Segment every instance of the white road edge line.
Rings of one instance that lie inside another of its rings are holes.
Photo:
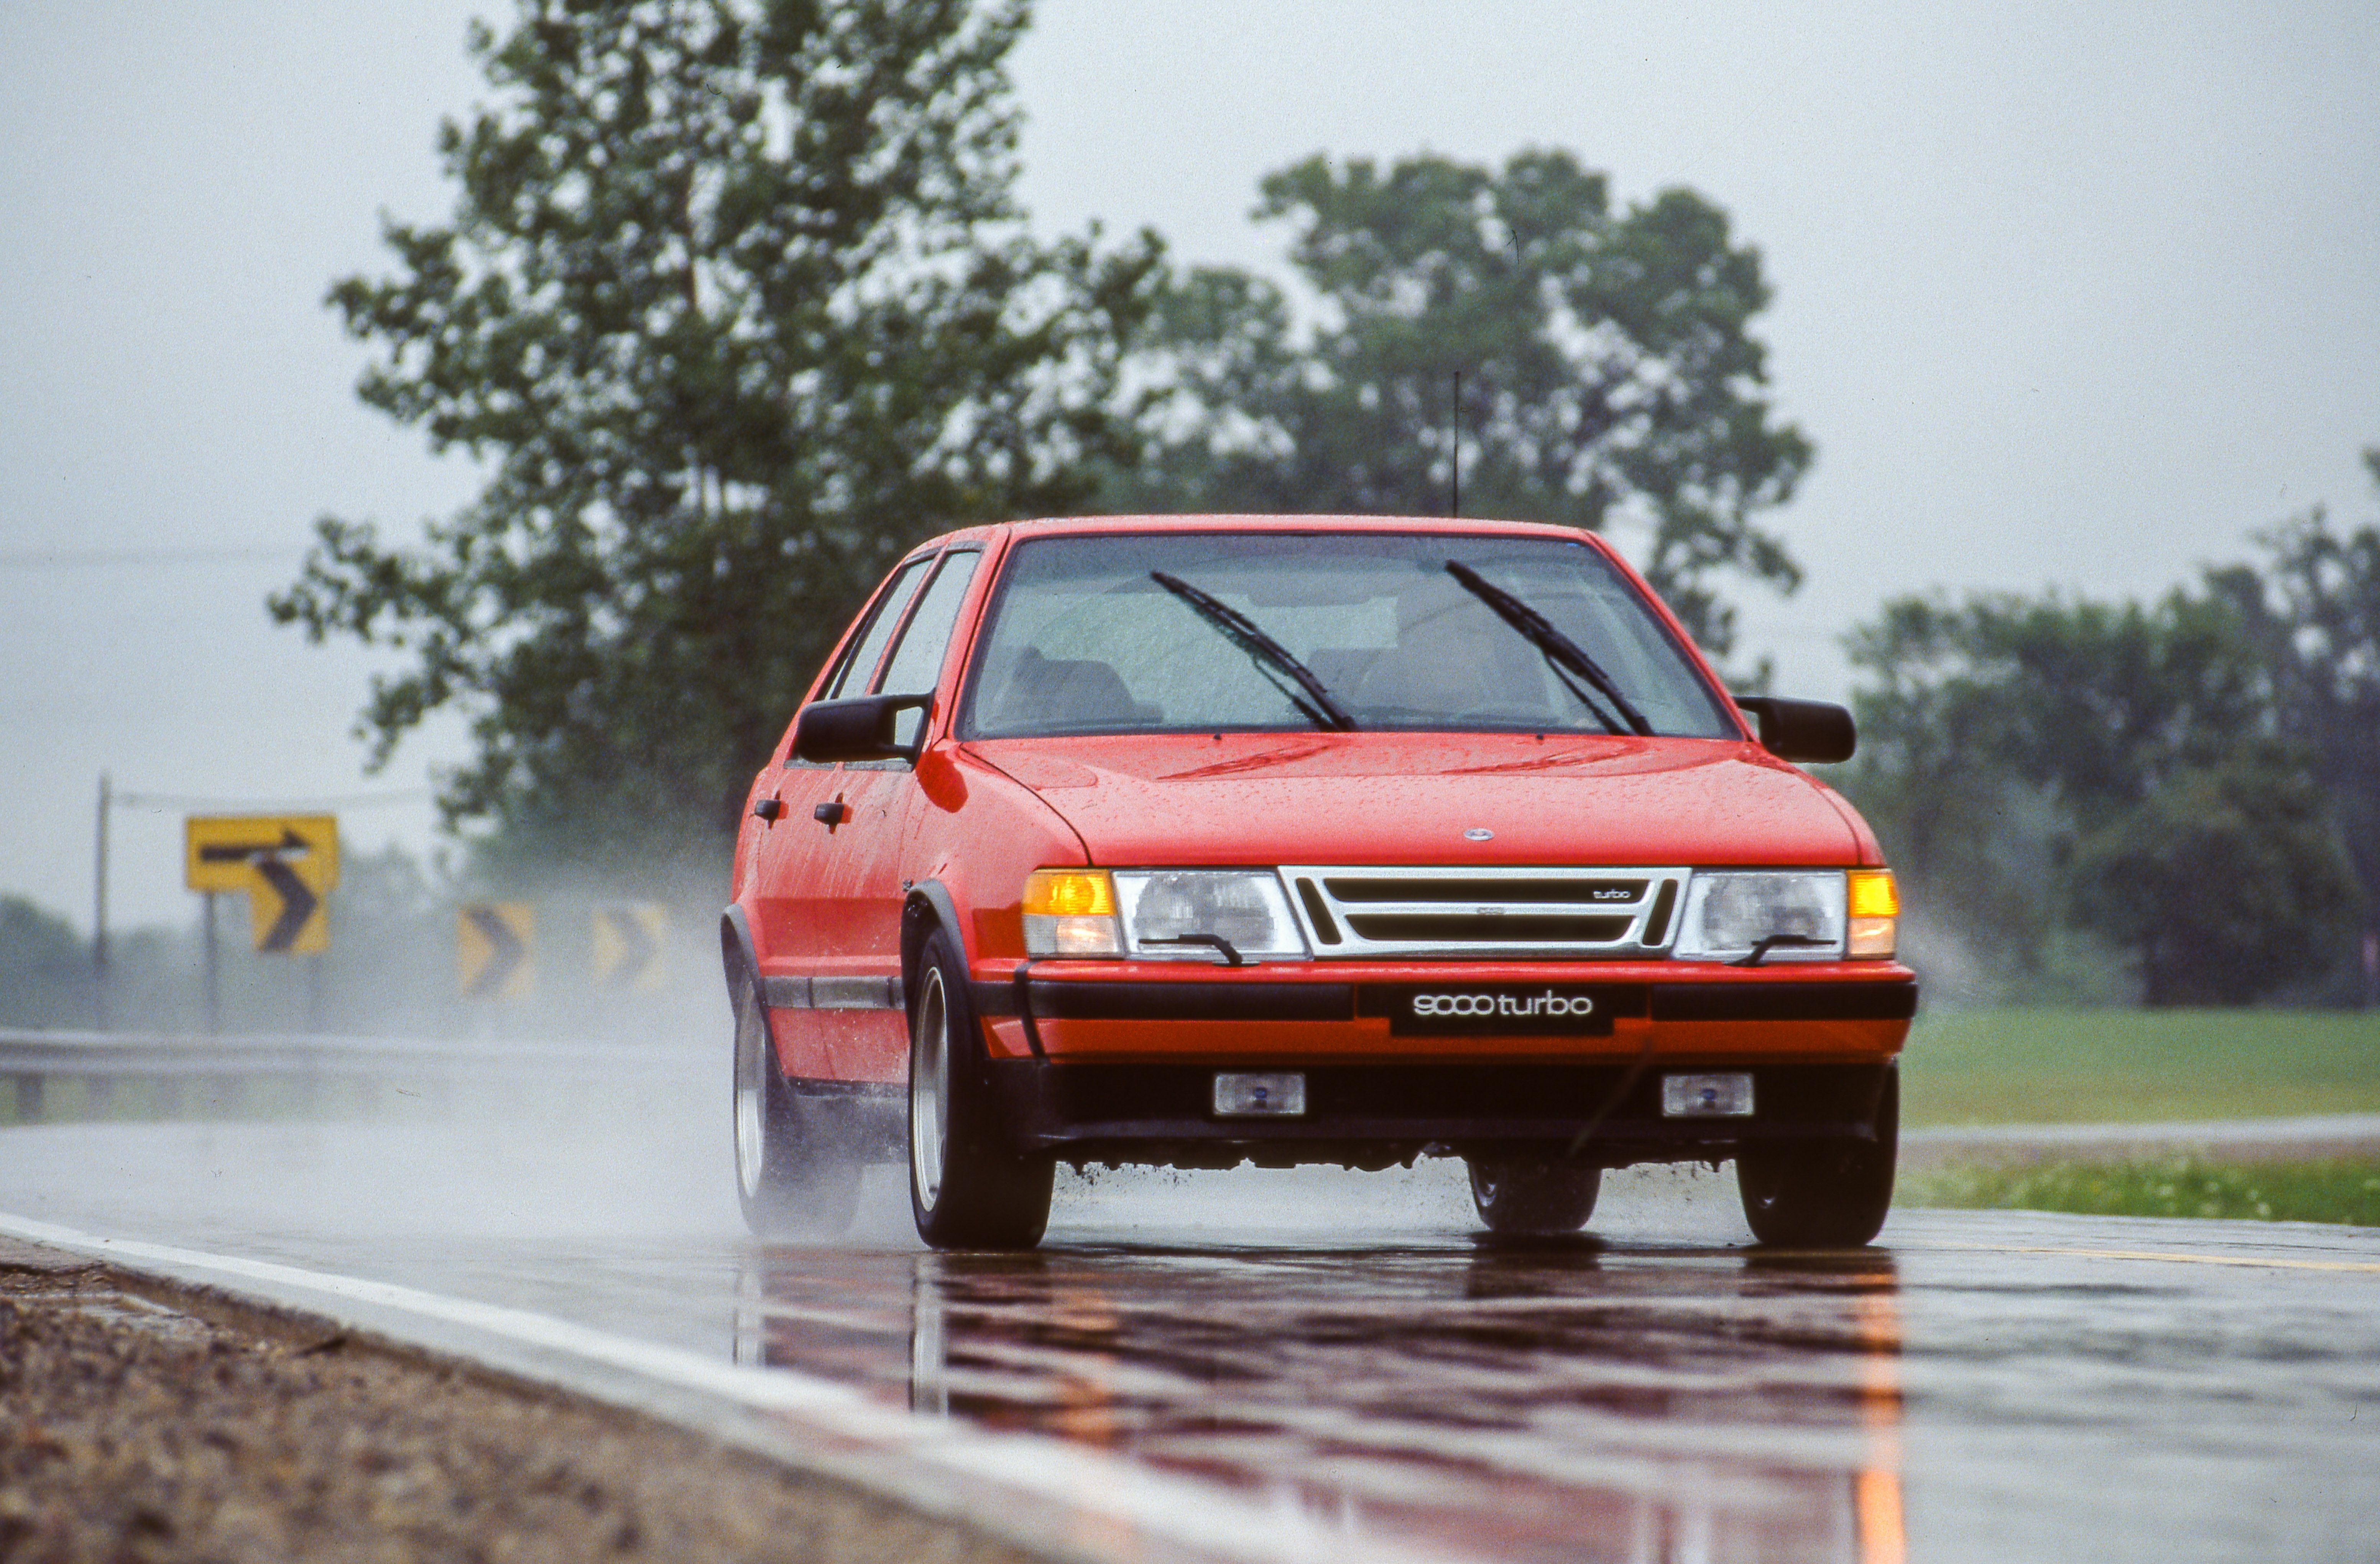
[[[273,1262],[100,1235],[0,1211],[0,1234],[98,1258],[130,1270],[258,1298],[445,1355],[464,1357],[572,1392],[665,1418],[780,1461],[1056,1558],[1108,1564],[1206,1559],[1263,1564],[1459,1564],[1466,1556],[1415,1547],[1326,1519],[1284,1487],[1265,1501],[1044,1436],[990,1433],[964,1423],[883,1406],[846,1385],[797,1371],[738,1364],[668,1345],[645,1342],[528,1311]]]

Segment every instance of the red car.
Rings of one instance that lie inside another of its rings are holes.
[[[1873,834],[1843,799],[1790,762],[1846,759],[1855,742],[1848,712],[1819,703],[1729,697],[1669,611],[1598,537],[1544,525],[1390,517],[1097,517],[984,526],[923,544],[895,570],[851,627],[750,792],[722,937],[736,1022],[735,1134],[742,1207],[759,1233],[838,1231],[850,1218],[863,1161],[907,1158],[917,1230],[933,1246],[1031,1247],[1045,1230],[1055,1163],[1387,1167],[1431,1154],[1463,1158],[1483,1223],[1500,1233],[1573,1231],[1590,1217],[1604,1167],[1734,1158],[1753,1233],[1764,1243],[1864,1243],[1883,1223],[1894,1176],[1899,1053],[1917,1003],[1914,974],[1893,960],[1898,900]]]

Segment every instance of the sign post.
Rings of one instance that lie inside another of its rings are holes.
[[[221,1030],[220,986],[219,973],[220,962],[217,939],[216,912],[217,891],[208,891],[202,893],[201,936],[206,1017],[209,1035],[218,1035]]]
[[[112,795],[111,776],[103,770],[100,775],[96,816],[94,867],[93,968],[93,1007],[97,1030],[106,1033],[111,1024],[107,891],[108,871],[108,831]]]

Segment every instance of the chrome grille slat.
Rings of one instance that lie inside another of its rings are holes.
[[[1516,877],[1508,880],[1465,873],[1463,877],[1435,883],[1401,875],[1372,879],[1344,875],[1326,878],[1325,888],[1339,902],[1370,904],[1399,900],[1397,892],[1412,891],[1421,892],[1411,900],[1435,906],[1458,897],[1526,904],[1631,904],[1643,899],[1646,882],[1635,877],[1588,878],[1577,880]]]
[[[1690,871],[1683,867],[1427,867],[1398,866],[1287,867],[1281,870],[1310,945],[1319,959],[1428,957],[1615,958],[1660,954],[1669,941],[1674,906]],[[1646,943],[1647,922],[1657,916],[1660,925]]]

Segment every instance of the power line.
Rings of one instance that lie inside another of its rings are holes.
[[[356,808],[431,801],[435,795],[433,789],[424,787],[274,801],[121,792],[112,794],[115,806],[160,809],[205,809],[261,813],[284,813],[299,810]]]
[[[295,559],[306,552],[298,546],[201,545],[198,546],[115,550],[91,549],[0,551],[0,568],[12,569],[139,567],[199,563]]]

